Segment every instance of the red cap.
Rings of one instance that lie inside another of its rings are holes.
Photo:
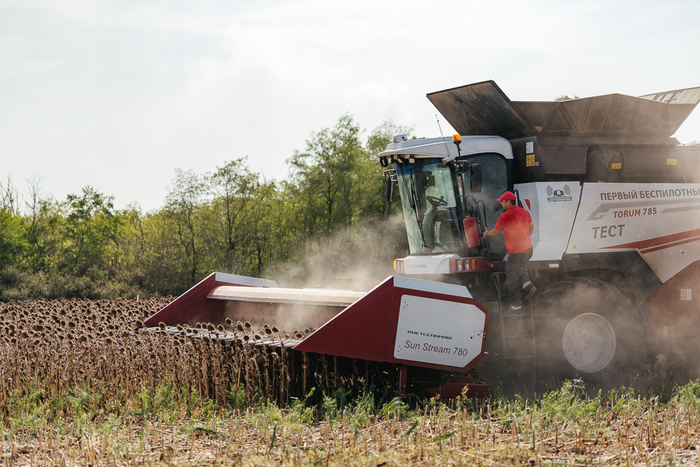
[[[500,202],[504,200],[509,200],[514,201],[516,200],[516,196],[512,192],[508,191],[506,191],[501,197],[496,200],[499,202]]]

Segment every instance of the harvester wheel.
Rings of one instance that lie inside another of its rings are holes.
[[[574,277],[545,286],[531,301],[534,315],[537,380],[547,382],[555,378],[561,381],[566,378],[581,378],[606,386],[630,383],[628,375],[634,375],[644,356],[643,331],[638,314],[627,297],[614,287],[597,279]]]

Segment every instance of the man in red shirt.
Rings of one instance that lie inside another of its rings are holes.
[[[509,256],[507,264],[506,277],[509,292],[510,312],[517,312],[522,309],[520,287],[527,293],[526,299],[532,298],[537,289],[530,280],[525,267],[532,256],[532,244],[530,238],[534,230],[534,225],[528,212],[524,209],[516,206],[516,198],[513,192],[507,191],[498,199],[504,211],[500,216],[494,228],[483,232],[484,238],[493,238],[504,230],[505,243]]]

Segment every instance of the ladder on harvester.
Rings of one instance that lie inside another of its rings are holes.
[[[501,337],[501,346],[503,358],[507,369],[510,373],[522,373],[535,374],[536,351],[534,327],[534,320],[531,299],[524,301],[519,314],[509,314],[510,308],[508,301],[508,291],[505,279],[505,272],[497,272],[492,275],[498,295],[498,302]]]

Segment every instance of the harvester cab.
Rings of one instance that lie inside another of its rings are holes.
[[[496,238],[485,241],[480,238],[480,233],[486,228],[492,228],[498,218],[500,205],[494,201],[511,186],[509,162],[513,157],[509,142],[501,137],[482,136],[465,139],[460,145],[445,141],[441,138],[407,140],[389,144],[386,150],[378,155],[384,166],[393,163],[392,176],[385,177],[388,183],[395,183],[399,190],[407,232],[410,256],[408,260],[399,261],[399,272],[407,272],[406,268],[429,274],[439,269],[438,264],[455,257],[478,256],[491,261],[503,260],[506,253],[503,238]]]

